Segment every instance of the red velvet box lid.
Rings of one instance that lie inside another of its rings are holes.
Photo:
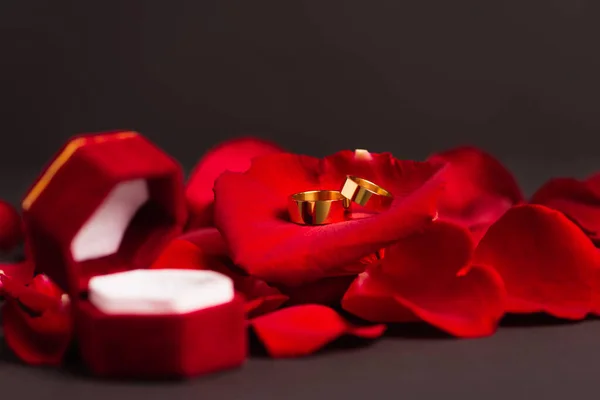
[[[92,276],[149,267],[165,244],[181,232],[187,217],[184,194],[183,173],[177,162],[136,132],[122,131],[108,133],[81,135],[70,140],[54,158],[29,191],[22,204],[25,229],[38,272],[46,274],[74,298],[86,292],[88,283]]]

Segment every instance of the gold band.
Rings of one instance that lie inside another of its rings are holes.
[[[392,204],[393,198],[392,194],[378,185],[365,179],[349,175],[346,180],[341,190],[341,194],[352,201],[369,210],[378,212],[386,210]]]
[[[297,193],[288,197],[288,210],[291,221],[298,224],[309,225],[322,225],[345,221],[346,212],[350,205],[350,200],[343,196],[339,191],[327,190],[320,190],[318,191],[309,191]]]

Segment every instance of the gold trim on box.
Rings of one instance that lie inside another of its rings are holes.
[[[89,144],[95,144],[115,140],[129,139],[138,135],[136,132],[123,132],[116,134],[110,134],[87,137],[82,137],[72,140],[55,159],[52,163],[46,170],[35,186],[31,189],[23,201],[22,206],[23,210],[28,210],[49,184],[53,178],[60,169],[77,150],[82,147]]]

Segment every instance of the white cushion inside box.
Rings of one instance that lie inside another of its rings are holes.
[[[74,261],[79,262],[104,257],[116,253],[120,246],[127,228],[137,212],[149,199],[148,182],[144,179],[121,182],[115,186],[104,201],[78,232],[71,243],[71,252]]]
[[[89,281],[89,299],[92,304],[106,314],[183,314],[231,302],[234,297],[234,289],[232,280],[227,276],[213,271],[168,269],[150,270],[139,269],[94,277]]]

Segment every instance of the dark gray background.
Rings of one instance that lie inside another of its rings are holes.
[[[143,133],[180,160],[188,170],[206,149],[220,141],[242,134],[253,134],[276,141],[293,151],[317,155],[359,147],[375,151],[391,151],[400,158],[423,158],[433,151],[460,144],[475,144],[492,152],[513,169],[528,194],[551,175],[585,175],[600,168],[599,150],[600,106],[600,2],[592,0],[499,0],[273,1],[183,0],[162,1],[2,0],[0,12],[0,195],[16,203],[41,167],[71,134],[129,127]],[[579,394],[595,392],[600,369],[600,321],[590,321],[572,326],[534,322],[532,327],[505,327],[493,338],[465,341],[431,338],[388,338],[370,347],[345,352],[333,351],[304,360],[277,361],[255,358],[244,369],[183,384],[122,384],[93,381],[76,373],[30,368],[15,363],[5,349],[1,354],[0,385],[1,394],[57,398],[267,398],[280,399],[388,397],[412,399],[461,396],[465,398],[581,398]]]

